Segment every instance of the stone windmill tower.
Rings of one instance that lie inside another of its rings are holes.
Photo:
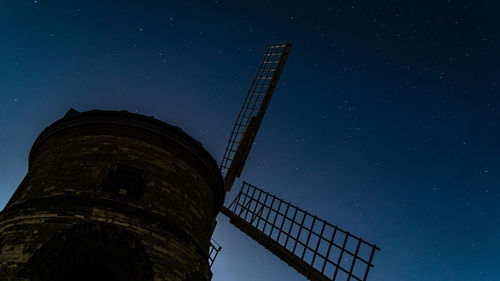
[[[311,280],[366,280],[377,247],[263,190],[244,182],[234,201],[227,207],[223,206],[225,194],[230,191],[235,180],[240,175],[290,50],[291,43],[273,45],[268,48],[236,121],[222,162],[218,165],[202,145],[180,129],[153,118],[122,111],[97,111],[79,112],[71,109],[65,116],[48,127],[38,137],[30,150],[28,172],[0,215],[0,280],[34,281],[93,280],[153,281],[164,280],[206,281],[212,278],[210,268],[220,248],[211,238],[219,211],[230,218],[231,223]]]

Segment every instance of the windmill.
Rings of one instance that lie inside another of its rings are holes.
[[[241,188],[229,206],[223,206],[220,212],[230,219],[230,223],[270,251],[275,255],[309,279],[315,281],[338,280],[352,280],[365,281],[372,264],[375,251],[380,249],[375,245],[301,209],[274,195],[247,182],[243,181]],[[226,193],[231,190],[235,180],[241,173],[267,109],[293,43],[270,45],[264,56],[238,115],[232,131],[219,169],[224,175],[224,188]],[[213,240],[210,255],[210,264],[212,264],[221,247]]]
[[[312,281],[341,280],[365,281],[372,264],[374,254],[378,247],[291,204],[245,181],[231,204],[223,206],[225,194],[231,191],[236,178],[240,176],[292,45],[286,43],[269,46],[235,123],[220,166],[199,142],[178,128],[151,117],[124,111],[93,110],[82,112],[70,109],[65,116],[43,130],[32,145],[28,159],[28,172],[0,214],[0,280],[12,281],[107,280],[151,281],[156,280],[211,280],[212,274],[210,269],[221,247],[211,239],[219,212],[227,216],[232,224]]]

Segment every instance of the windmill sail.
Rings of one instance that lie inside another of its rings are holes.
[[[220,170],[225,173],[224,186],[226,192],[230,190],[234,182],[235,178],[240,176],[242,170],[254,141],[256,135],[264,116],[266,110],[285,64],[288,55],[293,43],[286,43],[269,46],[266,52],[239,113],[224,153],[223,159],[220,165]]]
[[[210,267],[212,266],[218,254],[222,248],[214,239],[211,239],[210,243],[209,254],[209,263]]]
[[[230,222],[298,271],[310,280],[316,281],[337,280],[366,281],[369,270],[373,266],[372,262],[375,250],[380,250],[377,246],[347,232],[297,207],[250,184],[243,182],[242,188],[229,208],[223,207],[221,212],[230,218]]]

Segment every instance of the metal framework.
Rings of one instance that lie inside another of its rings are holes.
[[[230,218],[231,223],[247,234],[311,280],[349,280],[366,281],[369,270],[373,266],[372,262],[375,250],[380,250],[377,246],[347,232],[265,191],[243,181],[241,189],[229,208],[223,207],[222,212]]]
[[[210,242],[209,257],[209,266],[211,267],[213,264],[216,258],[222,247],[213,239],[212,238]]]
[[[261,63],[236,120],[220,166],[220,170],[225,173],[224,184],[226,192],[230,190],[234,182],[235,178],[240,176],[243,167],[254,141],[255,137],[282,71],[293,43],[269,45]]]

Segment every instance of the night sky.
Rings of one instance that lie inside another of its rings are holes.
[[[72,107],[80,111],[95,109],[123,110],[148,115],[178,126],[201,142],[217,161],[221,160],[234,121],[267,45],[290,40],[294,45],[241,178],[378,245],[383,250],[375,254],[374,266],[367,279],[371,281],[404,280],[413,281],[500,280],[500,186],[500,96],[500,5],[498,1],[375,1],[158,1],[2,1],[0,10],[0,209],[4,206],[26,173],[28,152],[37,135]],[[212,269],[215,281],[297,281],[306,279],[231,225],[226,217],[221,216],[214,237],[223,248]],[[232,199],[240,185],[239,180],[226,200]]]

